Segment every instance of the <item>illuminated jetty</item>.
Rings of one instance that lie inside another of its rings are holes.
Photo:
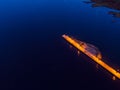
[[[116,78],[116,76],[119,80],[120,78],[120,73],[116,70],[104,62],[102,59],[101,53],[99,51],[96,47],[90,44],[77,40],[67,35],[62,35],[63,38],[72,45],[80,51],[87,55],[88,56],[95,62],[99,65],[101,66],[108,71],[113,75],[113,80],[117,79]]]

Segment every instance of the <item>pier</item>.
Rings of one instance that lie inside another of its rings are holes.
[[[120,74],[117,70],[110,66],[102,60],[102,58],[98,56],[96,56],[90,52],[85,49],[86,48],[81,45],[83,44],[81,44],[73,38],[67,35],[62,35],[63,38],[73,46],[81,52],[82,52],[89,57],[95,62],[99,65],[101,66],[113,75],[113,78],[111,79],[116,80],[116,76],[119,80],[120,78]]]

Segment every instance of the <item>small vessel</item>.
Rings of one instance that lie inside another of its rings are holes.
[[[101,53],[98,48],[91,44],[78,40],[73,38],[78,44],[79,42],[79,44],[83,49],[84,47],[84,52],[89,52],[96,57],[100,59],[102,59],[102,57]],[[71,36],[71,38],[72,38],[72,37]]]

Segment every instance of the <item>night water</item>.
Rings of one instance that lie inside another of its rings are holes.
[[[103,7],[97,7],[95,8],[91,7],[91,4],[87,4],[80,0],[1,0],[0,3],[0,63],[0,86],[1,90],[4,89],[3,88],[7,90],[11,89],[20,90],[37,90],[35,89],[42,90],[109,90],[107,89],[116,90],[120,90],[119,87],[120,82],[118,80],[114,81],[112,79],[112,75],[101,68],[99,69],[96,68],[96,64],[89,58],[82,54],[79,57],[77,54],[77,50],[69,48],[69,44],[61,37],[64,34],[70,35],[78,39],[94,45],[99,48],[99,49],[106,60],[105,61],[112,64],[115,68],[120,66],[120,59],[119,55],[120,47],[120,18],[116,18],[108,14],[111,9]]]

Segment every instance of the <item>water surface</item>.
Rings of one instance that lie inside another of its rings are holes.
[[[47,90],[53,89],[58,90],[78,90],[76,89],[83,90],[104,90],[108,89],[117,90],[119,87],[118,81],[114,82],[111,78],[112,76],[108,73],[101,69],[96,69],[95,63],[91,63],[90,59],[83,55],[79,56],[78,57],[75,49],[70,49],[68,44],[67,44],[60,35],[65,34],[71,35],[79,39],[92,44],[98,47],[106,59],[105,61],[109,62],[109,60],[114,67],[119,67],[120,63],[119,50],[120,52],[120,41],[119,43],[120,37],[120,25],[119,18],[115,18],[106,13],[111,9],[102,7],[96,8],[92,8],[91,4],[87,4],[82,1],[78,0],[16,0],[1,0],[0,3],[0,44],[1,42],[0,49],[0,73],[1,71],[0,78],[1,88],[5,88],[7,89],[14,88],[15,90],[28,89],[28,88],[32,90],[36,89]],[[112,20],[117,20],[117,22],[113,23]]]

